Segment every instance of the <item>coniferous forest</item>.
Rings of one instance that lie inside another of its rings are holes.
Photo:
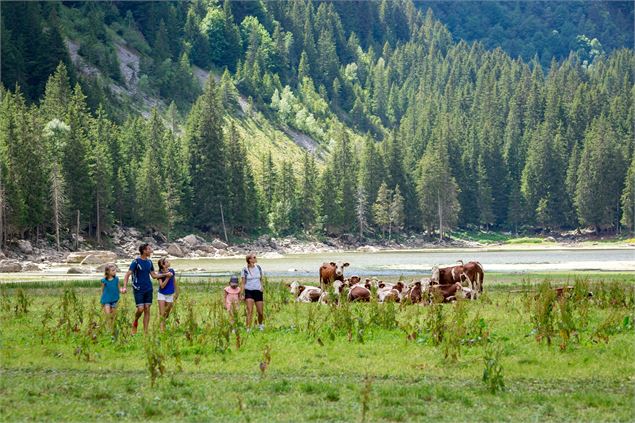
[[[563,230],[586,227],[608,232],[635,231],[635,207],[633,2],[606,2],[539,4],[494,3],[460,5],[410,1],[328,2],[306,0],[241,2],[198,0],[184,2],[2,2],[2,78],[0,114],[0,218],[2,242],[16,238],[68,239],[77,230],[100,243],[114,224],[159,230],[169,236],[187,231],[221,233],[223,220],[233,235],[312,233],[330,235],[388,236],[405,231],[423,231],[438,237],[456,228],[480,228],[510,231]],[[253,150],[254,140],[241,129],[255,122],[301,134],[315,146],[292,158],[273,148],[281,139],[271,139],[272,150]],[[121,47],[139,59],[137,67],[122,63]]]

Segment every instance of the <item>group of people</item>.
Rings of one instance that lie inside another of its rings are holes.
[[[137,333],[139,320],[143,315],[143,330],[147,332],[150,320],[150,308],[153,301],[154,291],[152,283],[152,278],[158,281],[157,301],[159,305],[160,328],[165,331],[165,325],[175,302],[178,298],[179,292],[175,270],[171,268],[169,259],[165,257],[158,260],[158,271],[155,270],[151,257],[153,250],[149,244],[145,243],[139,247],[139,256],[132,261],[124,277],[122,287],[117,274],[117,267],[113,264],[106,265],[103,279],[101,281],[102,287],[101,302],[104,312],[110,320],[114,320],[116,309],[121,294],[127,293],[128,283],[132,279],[132,290],[136,306],[134,320],[132,326],[132,335]],[[240,308],[240,302],[245,301],[247,310],[246,321],[247,331],[251,330],[254,307],[257,313],[258,328],[264,331],[264,290],[263,281],[264,273],[259,265],[255,254],[248,254],[246,258],[247,265],[242,269],[240,283],[237,276],[232,276],[223,291],[224,303],[231,321],[234,322]]]

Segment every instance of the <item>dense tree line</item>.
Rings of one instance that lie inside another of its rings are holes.
[[[600,42],[595,45],[610,51],[626,46],[634,46],[633,32],[634,6],[632,2],[626,1],[596,2],[546,2],[510,1],[504,2],[482,1],[444,2],[423,0],[414,3],[423,10],[431,8],[435,14],[450,30],[455,40],[481,41],[488,50],[500,47],[511,56],[530,60],[537,55],[543,66],[548,66],[553,56],[559,60],[566,59],[571,51],[579,52],[582,60],[588,59],[591,52],[588,48],[594,38]]]
[[[237,2],[211,3],[195,1],[188,4],[159,2],[146,5],[136,2],[90,6],[110,17],[109,25],[126,23],[146,40],[155,40],[150,49],[151,63],[174,59],[188,76],[192,65],[226,68],[218,86],[211,76],[187,116],[181,131],[175,102],[162,116],[155,109],[147,119],[131,115],[122,120],[109,114],[107,105],[91,107],[82,86],[72,83],[68,68],[61,64],[47,82],[40,102],[31,103],[19,85],[3,88],[0,115],[0,207],[3,237],[51,235],[73,229],[79,212],[81,230],[96,239],[113,223],[156,228],[169,234],[176,229],[221,232],[222,217],[235,234],[268,231],[278,234],[309,231],[331,234],[351,233],[391,235],[406,228],[442,233],[455,227],[560,229],[589,226],[605,230],[634,225],[633,114],[635,55],[627,48],[583,60],[577,52],[544,68],[538,60],[513,59],[500,49],[488,50],[480,43],[453,42],[450,32],[429,12],[423,13],[410,2]],[[330,151],[323,164],[307,152],[301,164],[267,154],[256,168],[235,126],[237,91],[252,98],[254,105],[272,121],[309,133]]]

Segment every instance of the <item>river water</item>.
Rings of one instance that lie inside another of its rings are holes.
[[[473,260],[479,261],[486,271],[517,273],[540,272],[609,271],[635,272],[635,248],[622,249],[575,249],[523,250],[437,250],[433,251],[419,250],[408,250],[371,252],[335,252],[314,254],[272,255],[259,257],[259,263],[269,276],[295,277],[317,277],[319,266],[326,261],[342,261],[351,263],[345,273],[349,275],[355,274],[366,276],[428,275],[433,265],[451,265],[460,259],[466,262]],[[174,259],[172,264],[177,270],[181,268],[182,276],[225,275],[239,272],[245,264],[244,258],[223,258],[221,259]]]

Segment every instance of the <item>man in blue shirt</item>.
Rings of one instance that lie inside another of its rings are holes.
[[[138,321],[142,314],[144,315],[143,324],[144,328],[144,332],[147,332],[150,318],[150,307],[152,303],[153,293],[151,278],[157,279],[172,275],[169,273],[164,274],[155,272],[152,261],[150,260],[153,250],[149,244],[145,243],[139,247],[140,256],[133,260],[124,278],[124,282],[122,290],[124,294],[127,290],[127,286],[130,276],[134,276],[132,284],[136,307],[135,318],[133,323],[132,332],[133,335],[137,333]]]

